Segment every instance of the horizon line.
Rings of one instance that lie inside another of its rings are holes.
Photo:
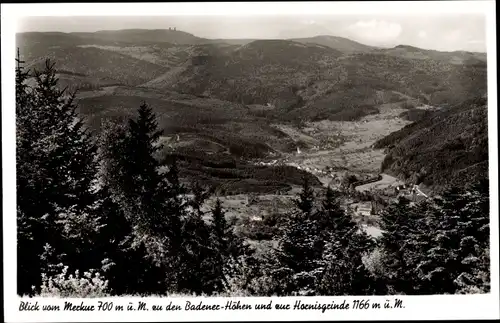
[[[272,38],[245,38],[247,37],[239,38],[211,38],[198,36],[193,33],[177,29],[157,28],[123,28],[119,29],[105,29],[93,31],[74,31],[70,32],[58,31],[27,31],[17,32],[14,34],[39,33],[53,33],[68,34],[87,33],[91,34],[95,33],[104,32],[130,31],[134,30],[147,31],[168,31],[185,33],[201,39],[212,40],[250,40],[254,41],[261,40],[287,40],[292,41],[295,39],[305,39],[319,37],[331,37],[340,38],[355,42],[376,49],[393,49],[400,46],[406,46],[429,51],[435,51],[445,53],[464,52],[468,53],[487,54],[487,51],[472,51],[461,49],[457,49],[449,51],[429,48],[425,48],[403,43],[394,46],[374,45],[368,45],[362,42],[345,37],[328,34],[318,34],[313,36],[303,37],[281,38],[274,37]]]

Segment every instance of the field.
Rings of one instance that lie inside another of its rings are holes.
[[[392,188],[404,184],[404,182],[392,176],[385,174],[381,174],[382,178],[382,180],[375,182],[363,185],[358,186],[357,185],[356,190],[361,192],[373,190],[383,190],[388,188]]]

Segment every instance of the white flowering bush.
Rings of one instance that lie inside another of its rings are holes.
[[[104,279],[98,271],[94,270],[90,270],[81,276],[77,269],[74,274],[68,274],[68,266],[61,267],[62,269],[61,273],[49,277],[45,274],[42,274],[41,296],[44,297],[80,298],[93,297],[104,297],[109,296],[108,289],[108,281]]]

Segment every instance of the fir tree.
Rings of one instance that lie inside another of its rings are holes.
[[[329,235],[332,233],[340,237],[347,243],[349,235],[357,230],[357,226],[351,217],[341,208],[334,191],[329,186],[325,193],[325,197],[322,203],[322,207],[321,211],[316,213],[316,217],[318,217],[318,229]],[[325,237],[325,239],[329,239],[329,237]]]
[[[290,214],[288,223],[287,223],[279,240],[279,245],[278,258],[281,266],[280,270],[275,271],[276,278],[282,282],[280,290],[276,292],[283,295],[289,295],[293,293],[308,295],[314,294],[314,288],[316,280],[322,269],[322,264],[321,260],[324,244],[321,238],[321,233],[317,232],[317,216],[313,214],[314,198],[314,194],[307,178],[304,178],[302,191],[299,193],[299,197],[295,202],[298,210],[294,213]]]
[[[155,153],[161,149],[161,145],[157,143],[163,131],[158,130],[158,125],[156,121],[156,117],[151,108],[146,103],[142,103],[138,110],[138,115],[137,120],[129,119],[129,132],[127,148],[128,166],[131,173],[129,174],[133,179],[138,194],[145,197],[157,190],[161,180],[158,171],[159,163],[155,158]]]
[[[212,215],[213,229],[216,242],[225,257],[227,255],[228,247],[228,243],[227,239],[226,234],[228,227],[224,212],[222,206],[221,200],[218,197],[215,202],[215,205],[212,211]]]
[[[16,181],[17,203],[17,252],[18,256],[17,267],[17,286],[18,294],[22,295],[32,293],[31,286],[35,284],[39,281],[40,272],[37,269],[41,267],[39,256],[39,245],[35,239],[35,235],[43,229],[37,218],[32,216],[31,212],[25,214],[26,207],[21,207],[20,204],[24,200],[35,199],[33,192],[30,188],[32,184],[29,174],[33,170],[29,161],[31,157],[31,148],[36,139],[35,133],[30,132],[31,123],[32,119],[30,114],[33,109],[29,89],[26,82],[30,75],[29,71],[25,71],[23,66],[24,62],[20,58],[19,49],[16,60],[17,64],[16,69],[16,144],[17,148],[16,155],[17,180]]]
[[[213,240],[215,244],[215,249],[217,253],[216,258],[214,269],[215,269],[214,282],[215,290],[219,292],[227,289],[229,284],[228,279],[235,277],[238,273],[238,268],[243,265],[242,260],[240,257],[246,255],[248,251],[244,245],[242,239],[235,235],[232,223],[228,222],[226,219],[225,213],[222,207],[222,203],[218,197],[212,210],[212,224]]]
[[[380,240],[384,250],[384,266],[387,273],[388,284],[393,288],[394,292],[409,294],[413,294],[414,285],[411,280],[415,277],[412,267],[408,266],[405,259],[405,247],[409,232],[408,216],[410,215],[410,201],[404,198],[399,198],[397,202],[390,205],[381,215],[381,229],[384,231]]]
[[[418,267],[420,277],[428,293],[446,293],[469,292],[475,289],[480,292],[489,291],[489,255],[485,253],[489,246],[489,194],[487,190],[487,186],[484,182],[465,189],[452,188],[444,192],[443,197],[436,199],[436,207],[429,219],[429,226],[434,233],[430,239],[430,248],[421,258]]]
[[[210,193],[208,190],[204,190],[202,186],[196,181],[195,182],[191,190],[193,195],[193,197],[190,202],[190,205],[195,213],[200,217],[204,215],[203,211],[201,209],[206,200],[210,195]]]
[[[303,213],[305,217],[309,217],[310,216],[313,209],[314,203],[315,198],[313,189],[310,185],[309,177],[305,176],[303,178],[303,185],[302,190],[299,194],[299,195],[298,199],[294,200],[295,203],[297,208]]]
[[[181,255],[185,270],[184,274],[179,276],[179,290],[183,292],[194,293],[198,295],[203,294],[212,294],[222,289],[219,283],[218,260],[220,255],[216,244],[212,240],[212,228],[204,219],[204,213],[202,207],[205,201],[209,196],[209,192],[204,190],[196,181],[192,188],[193,198],[187,202],[191,208],[186,214],[183,223],[182,240],[185,251]],[[177,176],[170,174],[169,178],[172,188],[180,187]],[[176,171],[177,167],[174,163],[170,169]]]
[[[229,236],[231,232],[227,222],[225,216],[220,199],[218,197],[212,210],[212,228],[214,245],[217,253],[214,262],[214,279],[213,283],[216,291],[221,291],[227,288],[227,279],[228,267],[230,259],[230,245]]]
[[[140,225],[137,216],[138,204],[135,203],[139,198],[128,172],[127,154],[128,134],[128,125],[111,122],[105,122],[99,141],[99,153],[100,169],[99,173],[101,201],[100,212],[107,220],[107,224],[101,235],[101,242],[106,251],[106,255],[111,265],[107,271],[107,276],[110,281],[109,285],[113,294],[142,294],[151,293],[160,294],[165,292],[165,274],[162,268],[150,259],[148,250],[141,234],[145,232],[144,227]]]
[[[168,261],[167,266],[170,279],[173,285],[170,288],[174,290],[183,290],[185,285],[189,285],[189,271],[188,262],[185,260],[187,256],[184,246],[185,232],[184,226],[188,215],[187,209],[189,202],[186,198],[187,189],[181,183],[179,177],[179,172],[176,159],[174,158],[171,163],[165,177],[164,186],[165,186],[164,193],[165,202],[163,211],[166,216],[166,232],[168,239],[167,257]]]
[[[30,235],[35,243],[32,249],[28,250],[20,245],[20,252],[41,256],[44,252],[43,248],[47,245],[57,249],[52,253],[56,256],[65,255],[65,261],[74,268],[84,269],[95,264],[90,261],[84,262],[81,253],[91,241],[82,245],[80,237],[88,233],[87,228],[98,230],[101,226],[96,224],[99,220],[94,212],[95,206],[95,193],[94,184],[96,172],[95,147],[88,132],[84,128],[83,120],[77,116],[74,94],[66,95],[64,90],[58,90],[58,82],[54,65],[47,60],[44,71],[34,73],[36,84],[31,90],[24,83],[27,76],[21,66],[21,62],[18,58],[18,70],[16,74],[16,111],[18,115],[16,119],[17,135],[17,191],[19,210],[22,219],[21,224],[25,224],[32,230]],[[26,283],[18,292],[25,293],[28,285],[39,286],[39,278],[35,280],[29,277],[19,278]],[[49,265],[43,260],[33,264],[32,272],[40,271],[35,275],[40,277],[39,273],[47,270]],[[30,256],[31,261],[36,257]],[[93,232],[91,237],[98,233]]]
[[[319,294],[324,295],[365,295],[373,292],[373,281],[365,267],[362,260],[362,256],[370,251],[373,245],[365,232],[360,230],[358,226],[346,212],[341,208],[333,190],[329,186],[326,191],[325,198],[322,204],[322,209],[317,214],[319,227],[317,231],[321,234],[324,244],[322,257],[323,269],[320,277],[317,282],[316,289]]]

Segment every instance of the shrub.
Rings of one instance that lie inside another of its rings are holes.
[[[369,272],[380,277],[384,277],[383,262],[384,252],[380,248],[376,248],[370,253],[363,256],[363,263]]]
[[[108,281],[103,278],[96,270],[90,270],[81,276],[77,269],[74,274],[68,274],[68,266],[64,266],[60,263],[61,273],[49,277],[45,274],[42,274],[41,297],[72,297],[77,298],[96,297],[104,297],[109,296],[108,289]]]

